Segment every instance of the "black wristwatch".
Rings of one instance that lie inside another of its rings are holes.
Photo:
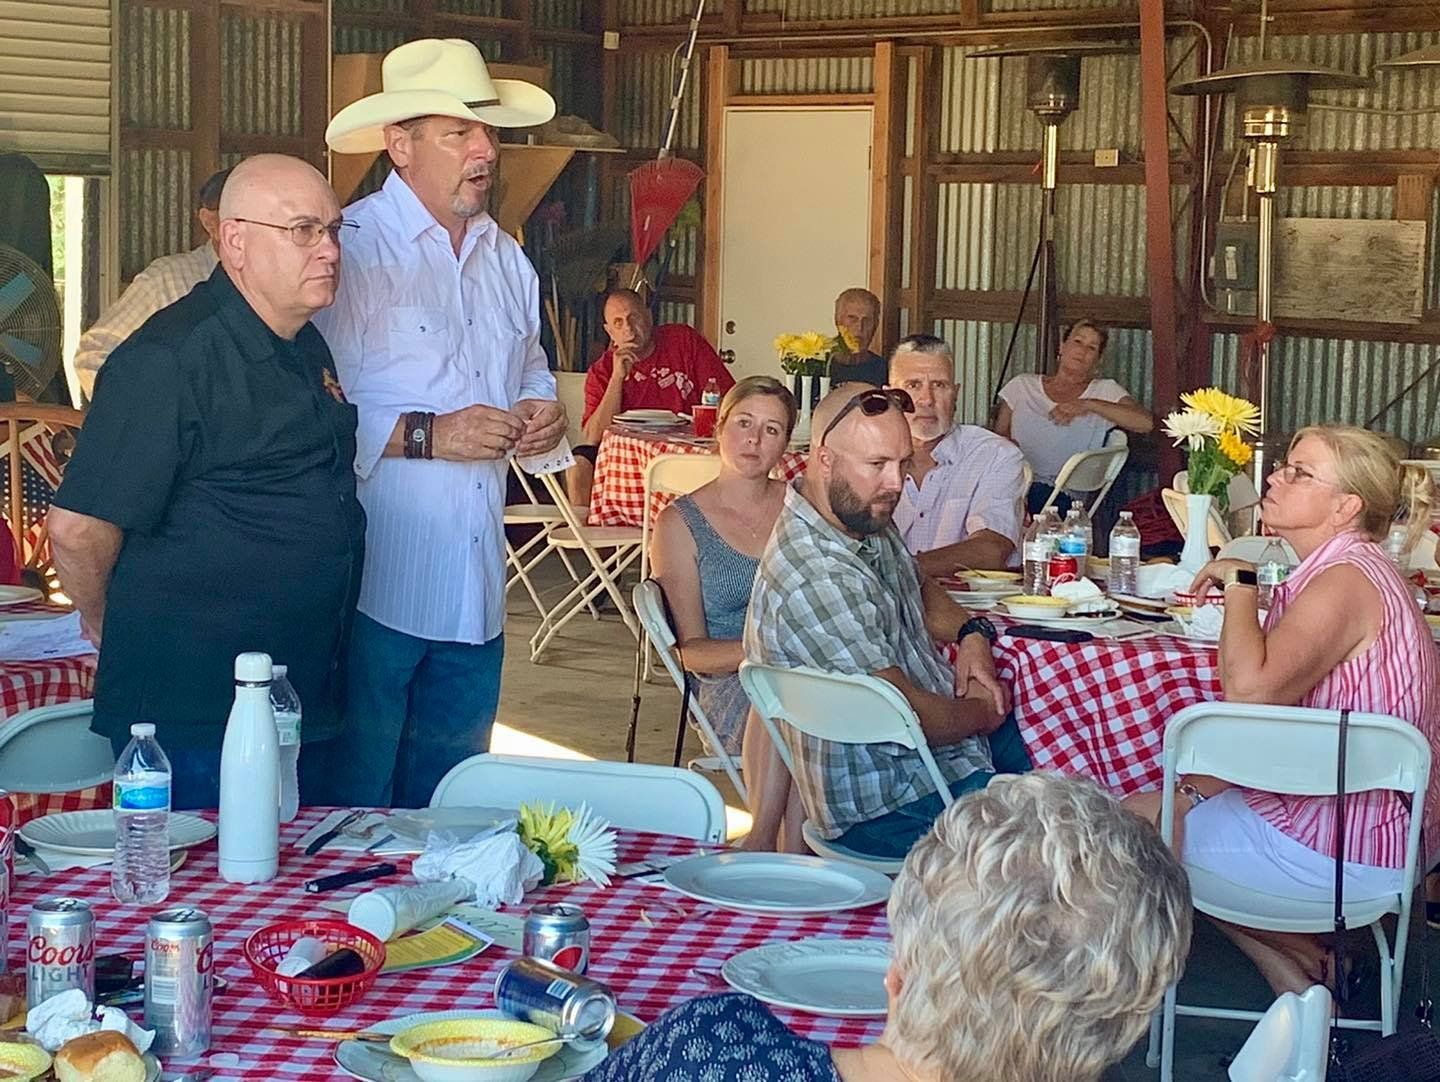
[[[1227,584],[1236,584],[1251,587],[1258,587],[1258,580],[1256,571],[1247,569],[1237,569],[1234,573],[1234,578]]]
[[[964,638],[973,633],[979,633],[992,645],[998,640],[998,633],[991,621],[981,616],[972,616],[960,628],[955,638],[955,642],[959,644]]]

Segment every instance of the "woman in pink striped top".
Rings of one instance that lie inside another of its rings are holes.
[[[1225,616],[1219,648],[1220,681],[1226,700],[1382,713],[1407,721],[1422,731],[1440,763],[1440,655],[1408,586],[1380,546],[1396,519],[1409,519],[1412,544],[1429,524],[1433,485],[1423,468],[1402,465],[1382,437],[1359,428],[1326,425],[1303,429],[1272,473],[1261,511],[1268,529],[1289,542],[1301,560],[1263,615],[1253,586],[1236,581],[1241,561],[1214,561],[1199,575],[1194,590],[1215,581],[1225,584]],[[1176,806],[1185,862],[1267,894],[1328,902],[1333,895],[1335,799],[1241,790],[1215,778],[1182,778]],[[1349,898],[1378,897],[1398,891],[1403,880],[1408,809],[1394,792],[1369,792],[1347,797],[1345,889]],[[1330,952],[1319,936],[1220,926],[1257,965],[1278,994],[1329,981]],[[1425,808],[1427,836],[1440,839],[1440,769],[1431,773]]]

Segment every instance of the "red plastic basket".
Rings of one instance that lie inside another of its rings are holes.
[[[249,936],[244,945],[244,953],[256,978],[275,998],[305,1014],[326,1015],[333,1013],[359,998],[373,985],[385,961],[385,945],[370,933],[340,920],[281,921]],[[367,964],[361,973],[352,976],[322,979],[304,979],[279,975],[276,968],[296,941],[308,935],[338,949],[347,947],[357,952]]]

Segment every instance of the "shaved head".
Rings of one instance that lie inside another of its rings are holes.
[[[905,414],[893,406],[874,416],[867,416],[860,408],[849,409],[830,433],[825,432],[857,395],[873,393],[873,388],[858,392],[846,387],[829,393],[817,406],[812,417],[812,449],[804,483],[805,496],[825,518],[851,536],[861,538],[884,531],[891,523],[912,456],[912,440]]]
[[[340,254],[338,240],[324,227],[338,228],[341,214],[337,198],[324,177],[309,163],[286,155],[262,154],[245,159],[232,170],[220,198],[217,252],[227,275],[263,321],[281,338],[293,338],[316,311],[333,303],[338,282]]]

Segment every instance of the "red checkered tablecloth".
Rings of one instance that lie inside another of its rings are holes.
[[[716,454],[714,441],[704,442],[677,435],[659,436],[611,428],[604,433],[598,452],[588,522],[596,526],[643,526],[645,471],[651,461],[662,454]],[[779,476],[788,481],[803,475],[807,459],[807,452],[787,450],[777,470]],[[669,500],[659,495],[652,497],[651,522]]]
[[[1129,640],[1095,639],[1082,645],[1002,636],[995,649],[997,675],[1011,687],[1017,725],[1036,768],[1089,777],[1118,796],[1158,788],[1163,778],[1162,744],[1165,721],[1186,706],[1221,698],[1215,647],[1168,634]],[[1002,618],[994,622],[1003,629],[1009,623]]]
[[[562,899],[583,905],[594,929],[590,974],[615,989],[621,1008],[651,1022],[666,1009],[697,996],[724,990],[711,971],[737,952],[766,943],[822,935],[885,939],[888,934],[883,905],[835,915],[783,919],[721,910],[663,889],[622,881],[604,889],[591,885],[554,887],[532,893],[525,902]],[[323,818],[326,809],[305,809],[294,823],[282,827],[281,875],[269,883],[242,887],[219,880],[215,842],[191,851],[190,858],[173,876],[168,904],[196,905],[208,913],[216,929],[216,971],[230,982],[229,989],[215,1000],[212,1054],[232,1053],[240,1066],[222,1068],[216,1079],[328,1079],[344,1077],[331,1058],[335,1044],[262,1032],[266,1026],[304,1024],[302,1016],[273,1002],[254,982],[242,953],[243,940],[262,927],[284,919],[335,916],[320,906],[323,899],[351,896],[363,888],[326,895],[305,894],[304,880],[373,863],[367,854],[324,853],[306,858],[292,843]],[[329,1027],[349,1029],[420,1011],[492,1007],[494,978],[515,953],[495,945],[467,963],[435,969],[382,976],[362,1000],[323,1021]],[[30,908],[39,898],[68,895],[88,900],[96,910],[98,951],[142,956],[146,909],[115,903],[109,892],[110,869],[105,866],[41,876],[18,876],[10,916],[11,929],[22,929]],[[883,1027],[883,1019],[840,1019],[777,1011],[796,1033],[852,1046],[877,1038]],[[696,842],[672,837],[622,833],[621,861],[690,853]],[[20,933],[12,930],[10,964],[21,965]]]

